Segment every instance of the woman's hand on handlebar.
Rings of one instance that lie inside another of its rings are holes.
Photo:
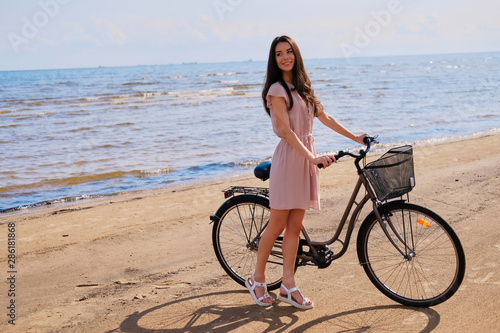
[[[370,136],[366,133],[364,133],[355,137],[354,141],[363,145],[367,145],[366,144],[363,140],[365,137]]]
[[[316,165],[322,165],[322,168],[324,168],[328,167],[334,163],[336,163],[336,160],[334,156],[332,155],[321,155],[323,156],[319,156],[312,160],[311,162]]]

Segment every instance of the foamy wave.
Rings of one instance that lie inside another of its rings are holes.
[[[203,90],[181,91],[176,91],[164,93],[167,95],[185,99],[208,98],[221,96],[222,95],[232,95],[234,90],[233,86],[228,88],[210,89]]]
[[[265,161],[269,161],[271,160],[270,156],[269,158],[261,159],[252,159],[243,161],[235,162],[231,162],[230,164],[235,166],[239,166],[248,168],[257,166],[260,163]]]
[[[57,105],[66,105],[72,108],[88,108],[97,105],[124,105],[133,108],[134,104],[152,100],[164,101],[173,100],[211,99],[223,96],[257,95],[247,91],[249,90],[258,89],[258,94],[260,94],[260,89],[261,84],[238,84],[240,80],[221,80],[217,83],[227,86],[221,88],[168,91],[134,91],[128,94],[122,92],[118,94],[108,93],[101,93],[91,96],[62,99],[49,97],[42,99],[31,99],[17,103],[27,105],[30,108],[13,108],[0,111],[0,115],[15,117],[31,117],[47,115],[47,112],[41,112],[29,114],[23,114],[22,111],[30,110],[34,108]],[[210,82],[203,82],[199,81],[195,84],[210,84]],[[233,73],[222,73],[220,74],[228,75]]]
[[[169,174],[173,171],[172,170],[171,168],[162,168],[164,169],[146,170],[141,170],[140,173],[144,175],[152,175],[165,174]]]
[[[229,76],[239,74],[236,72],[230,72],[226,73],[216,73],[202,74],[196,76],[198,77],[202,77],[219,76]]]
[[[127,82],[122,84],[122,85],[127,86],[134,86],[139,85],[137,86],[146,85],[153,85],[161,83],[161,82],[156,81],[150,82],[145,82],[137,81],[135,82]]]

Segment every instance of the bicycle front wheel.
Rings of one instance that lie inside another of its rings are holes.
[[[240,195],[230,199],[223,205],[219,209],[216,214],[218,218],[214,223],[212,235],[213,247],[219,262],[229,276],[240,285],[245,286],[245,280],[255,271],[258,247],[261,236],[270,218],[269,199],[255,195]],[[282,267],[283,263],[281,249],[282,237],[280,236],[276,241],[266,266],[266,279],[268,290],[273,290],[279,288],[282,278]]]
[[[395,301],[408,306],[427,307],[439,304],[450,298],[458,289],[464,277],[465,271],[465,255],[461,244],[457,236],[450,226],[440,217],[435,213],[423,207],[403,202],[393,202],[380,207],[383,221],[382,225],[373,213],[369,215],[360,228],[357,240],[357,250],[359,260],[372,283],[385,295]],[[392,244],[388,237],[392,238],[399,248],[401,252]]]

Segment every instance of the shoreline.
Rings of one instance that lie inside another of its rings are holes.
[[[178,183],[166,184],[162,187],[116,192],[115,193],[80,195],[75,197],[58,198],[21,206],[8,208],[0,210],[0,218],[10,216],[24,214],[49,209],[65,207],[100,200],[104,200],[122,196],[137,195],[148,195],[148,193],[161,192],[165,191],[170,192],[181,191],[187,189],[201,187],[216,183],[222,182],[228,178],[239,180],[239,178],[245,179],[249,178],[253,178],[253,170],[254,166],[238,170],[223,176],[216,176],[184,181]],[[412,141],[405,141],[390,143],[381,143],[373,147],[369,157],[379,156],[391,148],[403,145],[410,144],[417,148],[423,148],[438,145],[465,141],[492,135],[500,135],[500,128],[493,128],[485,131],[449,137],[435,138],[411,142]],[[339,151],[331,151],[329,152],[323,152],[318,154],[335,153]],[[357,151],[357,147],[343,150]],[[341,164],[348,159],[342,159]]]

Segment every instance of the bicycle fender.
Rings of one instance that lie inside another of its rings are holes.
[[[216,214],[211,215],[210,218],[211,222],[209,224],[219,221],[222,215],[227,209],[229,207],[237,203],[246,201],[250,198],[258,197],[268,201],[268,198],[262,196],[251,194],[244,194],[240,195],[234,196],[226,200],[218,209],[215,213]]]
[[[226,206],[230,205],[235,197],[230,197],[232,198],[227,199],[217,210],[215,213],[210,216],[210,220],[211,220],[210,224],[219,220],[220,220],[221,213],[223,212]]]

